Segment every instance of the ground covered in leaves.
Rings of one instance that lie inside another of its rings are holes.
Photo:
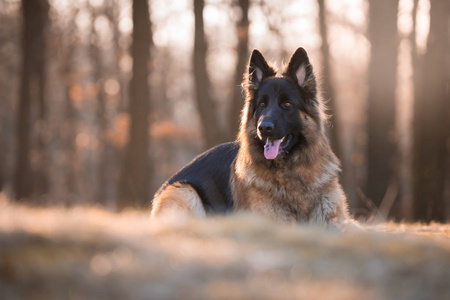
[[[450,225],[433,224],[428,226],[417,224],[383,224],[368,226],[361,232],[334,233],[304,226],[282,226],[254,216],[242,215],[193,220],[150,221],[147,213],[133,212],[117,214],[94,208],[28,208],[1,200],[0,205],[0,294],[2,299],[450,299]]]

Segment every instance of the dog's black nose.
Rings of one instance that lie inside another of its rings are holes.
[[[269,135],[273,133],[274,129],[274,124],[272,121],[268,120],[264,120],[259,123],[258,128],[261,134],[265,135]]]

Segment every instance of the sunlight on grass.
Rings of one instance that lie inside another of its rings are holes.
[[[173,299],[178,297],[185,299],[288,299],[292,297],[320,299],[376,299],[385,298],[408,299],[437,299],[449,294],[450,256],[449,224],[401,224],[389,223],[367,226],[365,231],[334,233],[303,225],[295,226],[278,225],[256,216],[238,214],[226,217],[215,217],[202,220],[182,219],[156,221],[150,220],[148,212],[128,211],[118,214],[94,207],[63,208],[59,207],[38,208],[14,204],[2,193],[0,199],[0,292],[8,298],[26,298],[32,296],[64,298],[94,298]]]

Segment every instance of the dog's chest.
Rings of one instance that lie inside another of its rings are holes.
[[[250,183],[245,189],[246,198],[245,201],[251,210],[258,211],[274,219],[286,222],[304,221],[308,220],[312,208],[320,197],[319,191],[311,187],[304,184],[300,176],[275,176],[265,180],[261,178]]]

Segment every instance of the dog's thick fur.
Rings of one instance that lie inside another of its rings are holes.
[[[152,216],[161,215],[174,209],[202,217],[207,213],[224,213],[235,210],[248,210],[267,216],[277,221],[290,223],[305,222],[336,228],[352,223],[348,215],[345,195],[338,181],[340,171],[339,162],[331,149],[325,133],[325,116],[322,104],[318,96],[316,80],[306,52],[303,48],[299,48],[292,56],[283,73],[278,76],[275,69],[268,64],[260,52],[253,50],[243,84],[246,95],[238,141],[220,145],[202,154],[165,183],[155,195],[153,202]]]

